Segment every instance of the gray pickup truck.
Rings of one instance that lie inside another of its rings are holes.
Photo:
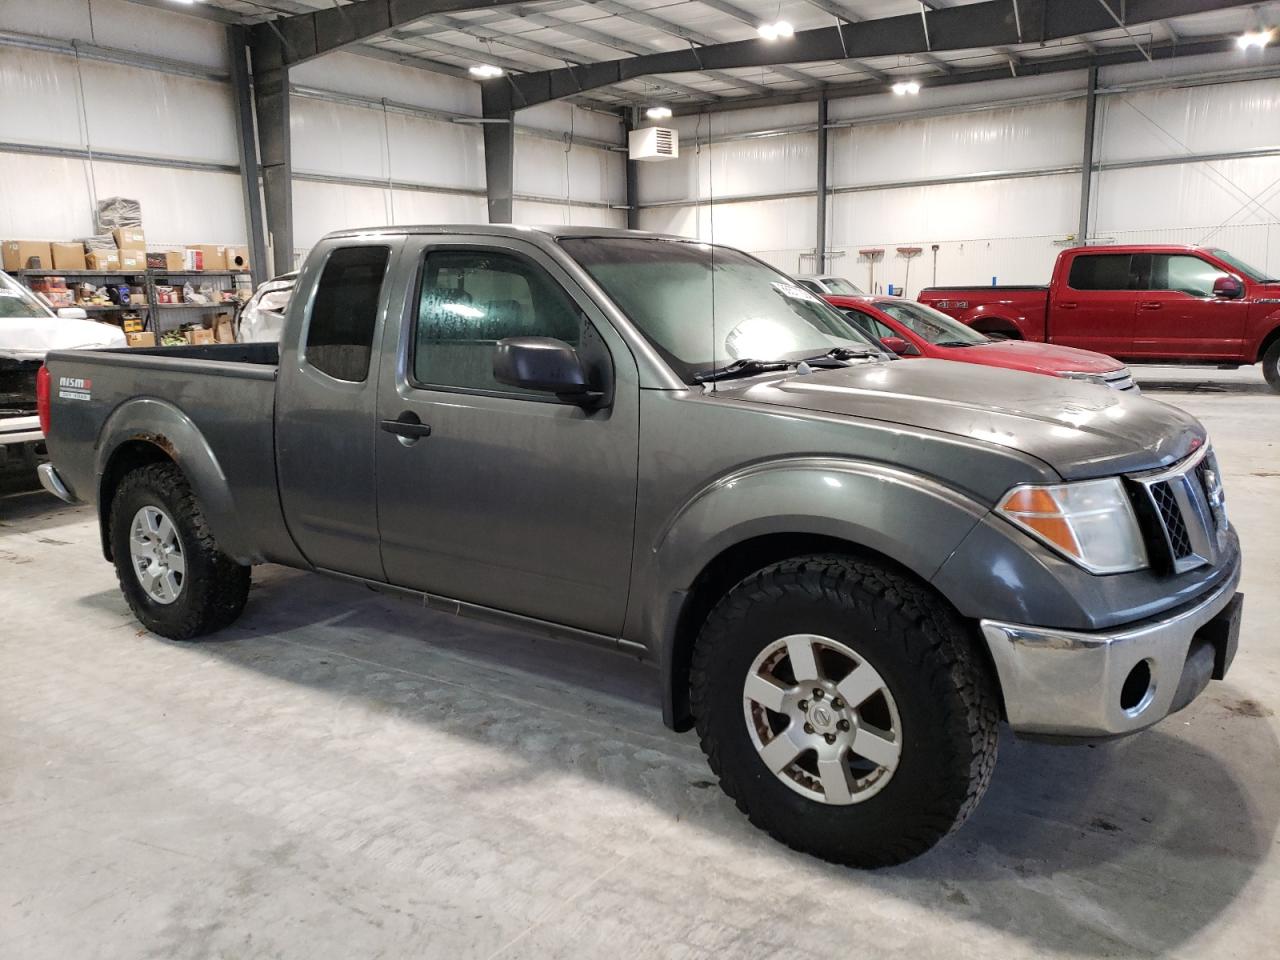
[[[1216,462],[1202,426],[1175,407],[1091,385],[965,364],[891,358],[809,291],[744,253],[685,239],[607,230],[462,226],[372,229],[331,234],[314,248],[299,275],[280,343],[52,353],[41,378],[52,461],[41,470],[45,487],[65,499],[97,502],[103,548],[138,619],[154,633],[188,641],[233,623],[244,608],[253,564],[276,562],[410,595],[434,607],[618,649],[659,667],[666,724],[696,731],[723,788],[754,823],[798,850],[859,867],[899,863],[926,850],[966,818],[990,782],[1001,720],[1021,735],[1084,740],[1136,732],[1184,706],[1230,666],[1240,629],[1240,545],[1226,515]]]

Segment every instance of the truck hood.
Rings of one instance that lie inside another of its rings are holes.
[[[939,348],[947,351],[945,358],[1052,375],[1061,372],[1074,372],[1092,374],[1107,374],[1123,369],[1123,363],[1107,355],[1082,349],[1037,342],[1008,340],[996,340],[992,342],[963,347]]]
[[[898,424],[956,435],[1014,449],[1047,462],[1063,479],[1081,479],[1163,467],[1185,457],[1207,439],[1202,425],[1187,413],[1169,405],[1102,386],[1010,370],[922,358],[902,361],[860,362],[842,368],[721,382],[715,386],[719,397]]]
[[[125,346],[126,340],[121,329],[112,325],[88,320],[63,318],[51,316],[28,318],[0,317],[0,358],[22,361],[43,360],[49,351],[68,349],[97,349]]]

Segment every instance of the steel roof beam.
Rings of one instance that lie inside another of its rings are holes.
[[[535,104],[650,75],[854,59],[900,55],[915,56],[923,52],[988,48],[1019,43],[1018,20],[1027,43],[1057,40],[1115,28],[1115,22],[1101,4],[1082,3],[1077,0],[1046,0],[1032,4],[1020,3],[1017,19],[1010,0],[984,0],[959,7],[943,7],[927,14],[928,39],[925,35],[925,18],[916,13],[863,21],[854,28],[844,25],[798,31],[791,39],[773,43],[751,40],[723,43],[689,50],[664,52],[512,77],[518,105]],[[1128,0],[1125,7],[1126,26],[1210,11],[1250,6],[1237,0]],[[717,9],[733,6],[720,0],[699,0]]]

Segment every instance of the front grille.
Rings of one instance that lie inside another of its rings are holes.
[[[1164,481],[1150,484],[1148,489],[1154,503],[1169,542],[1168,545],[1174,559],[1180,560],[1190,556],[1193,552],[1185,521],[1170,484]]]
[[[1149,554],[1156,565],[1166,567],[1168,572],[1181,573],[1214,561],[1227,527],[1223,497],[1215,458],[1210,450],[1204,447],[1172,468],[1129,478],[1139,486],[1139,515],[1147,518],[1143,525]]]

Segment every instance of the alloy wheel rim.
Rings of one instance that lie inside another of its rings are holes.
[[[171,519],[158,507],[147,505],[137,511],[130,525],[130,550],[133,568],[139,583],[149,598],[159,604],[167,605],[176,601],[181,593],[185,579],[185,556],[181,540]]]
[[[901,757],[902,732],[896,702],[879,672],[851,647],[832,638],[811,634],[796,634],[780,638],[766,646],[756,658],[746,676],[743,693],[744,715],[751,740],[767,769],[792,790],[815,801],[833,805],[848,805],[863,802],[878,794],[892,778]]]

